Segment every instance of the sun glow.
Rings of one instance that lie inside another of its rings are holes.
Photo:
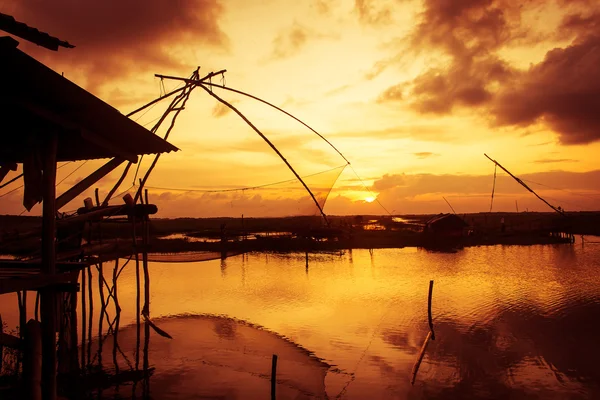
[[[372,196],[369,196],[364,199],[364,200],[369,203],[373,202],[376,198]]]

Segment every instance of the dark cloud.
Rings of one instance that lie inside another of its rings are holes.
[[[355,5],[354,10],[358,15],[360,23],[371,25],[377,25],[388,24],[392,21],[390,8],[386,7],[380,7],[379,2],[374,1],[370,0],[355,0]]]
[[[405,82],[392,86],[382,93],[378,100],[382,102],[407,98],[414,109],[421,113],[450,114],[456,107],[477,108],[490,116],[492,125],[524,127],[542,123],[559,134],[561,144],[581,144],[600,140],[600,68],[600,15],[589,1],[580,0],[572,2],[557,1],[564,15],[555,32],[543,35],[522,24],[523,13],[545,7],[545,2],[538,0],[519,2],[511,0],[425,0],[420,22],[410,36],[409,49],[413,52],[438,51],[448,58],[448,62],[427,69],[410,82]],[[543,60],[526,70],[520,70],[510,65],[500,57],[500,51],[515,45],[533,44],[548,38],[558,40],[573,40],[566,48],[556,48],[548,52]]]
[[[455,106],[478,106],[488,103],[492,98],[491,87],[504,82],[511,78],[514,72],[510,66],[493,53],[510,42],[527,36],[519,24],[518,7],[509,3],[490,0],[468,0],[464,1],[436,0],[425,0],[425,9],[421,16],[421,20],[411,35],[409,46],[413,52],[418,53],[429,50],[439,50],[450,57],[450,62],[444,67],[431,67],[418,76],[406,87],[410,87],[411,106],[421,113],[449,114]]]
[[[61,50],[57,53],[37,49],[33,46],[23,45],[53,66],[74,64],[85,71],[89,86],[99,85],[116,77],[146,70],[150,67],[171,68],[180,67],[180,60],[171,53],[177,45],[195,43],[219,47],[227,47],[228,39],[217,24],[224,9],[218,0],[183,0],[169,1],[153,0],[143,1],[139,0],[121,1],[114,0],[96,1],[79,1],[59,0],[50,2],[41,0],[12,0],[13,17],[21,21],[76,45],[75,49]]]
[[[489,86],[503,82],[512,74],[509,66],[497,59],[490,58],[485,60],[473,60],[465,59],[455,63],[448,71],[437,69],[431,69],[420,75],[412,82],[411,103],[412,107],[422,113],[446,114],[451,112],[455,106],[467,106],[472,107],[486,104],[493,98]]]
[[[600,68],[600,36],[591,36],[563,49],[555,49],[549,52],[543,61],[533,66],[510,85],[508,85],[501,90],[492,108],[492,112],[498,125],[517,125],[526,126],[540,121],[545,123],[559,134],[559,141],[564,144],[581,144],[600,140]]]

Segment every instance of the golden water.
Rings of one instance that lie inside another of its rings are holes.
[[[468,248],[452,254],[429,252],[416,248],[347,251],[343,254],[309,255],[308,268],[303,253],[277,255],[258,253],[199,263],[151,263],[151,314],[160,327],[160,317],[205,314],[224,315],[257,324],[292,340],[332,366],[324,379],[328,398],[366,399],[475,398],[525,398],[558,399],[600,398],[600,345],[597,340],[600,310],[600,244],[549,246],[493,246]],[[135,321],[135,271],[131,262],[118,280],[122,327]],[[436,340],[430,342],[414,386],[410,385],[410,373],[427,331],[427,292],[430,278],[435,281],[432,309]],[[194,324],[179,324],[172,342],[152,339],[151,346],[177,346],[177,335],[196,336]],[[0,297],[3,319],[15,322],[16,295]],[[169,389],[168,398],[179,399],[194,398],[194,385]],[[160,381],[173,372],[158,363],[152,380]],[[165,395],[155,384],[151,390],[160,399]],[[181,345],[193,348],[194,340],[180,340]],[[197,364],[182,362],[179,368],[183,371]],[[238,394],[230,398],[246,398]]]

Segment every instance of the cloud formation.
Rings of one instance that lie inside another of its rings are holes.
[[[416,152],[412,154],[414,155],[418,158],[423,159],[431,157],[439,156],[439,154],[430,152]]]
[[[380,3],[375,1],[369,0],[355,0],[355,5],[354,10],[357,14],[360,22],[364,24],[371,25],[377,25],[388,24],[392,21],[390,8],[386,7],[378,7]]]
[[[294,24],[278,33],[273,40],[273,48],[270,57],[272,59],[282,59],[291,57],[299,53],[307,44],[312,39],[320,39],[330,37],[328,35],[317,32],[295,21]]]
[[[533,66],[512,83],[501,90],[491,109],[499,125],[517,125],[526,126],[541,120],[558,133],[560,142],[564,144],[581,144],[600,140],[600,77],[600,35],[588,37],[565,48],[551,50],[542,62]]]
[[[126,1],[106,0],[97,2],[60,0],[50,2],[41,0],[10,0],[15,19],[74,43],[77,48],[56,53],[41,50],[25,45],[38,57],[57,65],[74,64],[85,71],[89,86],[100,85],[106,81],[151,67],[173,68],[181,66],[181,61],[172,51],[180,44],[200,43],[226,49],[229,40],[219,27],[219,19],[224,9],[218,0],[179,0],[173,1],[149,0],[145,1],[137,0]]]
[[[439,53],[444,62],[426,69],[411,81],[393,85],[380,95],[378,102],[390,102],[409,99],[411,107],[419,113],[450,114],[458,107],[475,109],[490,116],[491,125],[525,127],[539,123],[543,123],[557,133],[562,144],[582,144],[600,140],[600,71],[597,67],[600,63],[600,13],[595,10],[591,2],[580,0],[570,2],[556,0],[561,12],[560,24],[552,34],[542,34],[523,22],[524,14],[545,7],[549,3],[539,0],[531,0],[524,3],[511,0],[425,0],[420,22],[409,37],[409,50],[418,55],[425,52]],[[532,65],[527,69],[519,69],[502,58],[502,51],[517,45],[533,45],[548,39],[571,41],[563,48],[555,48],[549,51],[541,62]]]

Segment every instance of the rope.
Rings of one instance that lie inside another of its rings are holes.
[[[490,212],[491,214],[492,210],[494,197],[496,181],[497,173],[497,165],[496,163],[494,169],[493,186],[491,194],[491,200],[489,213]]]
[[[282,181],[266,184],[249,187],[245,187],[228,189],[198,189],[176,188],[172,188],[152,186],[145,186],[146,188],[160,190],[162,190],[188,192],[215,193],[241,191],[258,189],[266,187],[278,185],[280,184],[297,182],[297,179],[291,179]],[[343,165],[323,171],[308,175],[303,176],[303,178],[311,177],[333,171],[337,169],[344,168],[347,166]]]
[[[24,187],[24,184],[23,184],[18,187],[10,191],[0,195],[0,199],[1,198],[15,191]],[[19,178],[23,176],[23,174],[20,175],[12,179],[1,186],[0,185],[0,189],[15,181]],[[70,161],[57,167],[57,170],[73,162],[74,161]]]

